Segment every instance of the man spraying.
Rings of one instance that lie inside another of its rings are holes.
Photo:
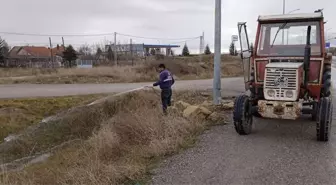
[[[164,114],[167,114],[167,107],[172,105],[171,104],[172,90],[171,88],[175,81],[172,75],[166,68],[164,64],[161,64],[157,67],[159,67],[159,71],[160,73],[159,77],[159,81],[158,81],[152,85],[155,86],[160,86],[161,92],[161,98],[163,110]]]

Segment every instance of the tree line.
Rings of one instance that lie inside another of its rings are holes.
[[[233,41],[230,45],[229,51],[230,55],[235,56],[239,55],[238,54],[238,51],[236,47],[234,42]],[[254,47],[252,42],[250,45],[250,50],[253,54]]]
[[[73,62],[76,61],[78,57],[78,54],[94,56],[99,57],[103,52],[102,48],[98,47],[96,51],[94,53],[92,50],[88,45],[82,45],[79,49],[77,53],[71,44],[70,46],[65,47],[65,51],[63,53],[64,64],[67,64],[67,66],[71,67],[76,64]],[[9,51],[10,49],[8,44],[5,40],[0,37],[0,65],[4,64],[7,57],[8,57]],[[229,51],[230,55],[238,56],[238,52],[234,42],[233,41],[230,45]],[[111,46],[109,46],[106,51],[108,60],[113,60],[114,58],[114,54],[113,50]],[[186,43],[185,42],[181,55],[184,56],[190,56],[190,52],[188,47]],[[208,44],[207,44],[204,50],[203,54],[208,55],[212,53]],[[155,55],[156,51],[153,47],[149,52],[151,55]],[[328,50],[334,54],[336,54],[336,48],[331,48]],[[252,52],[253,50],[253,45],[251,42],[250,49]],[[173,50],[170,50],[171,54],[174,55]],[[59,47],[58,44],[57,47]]]

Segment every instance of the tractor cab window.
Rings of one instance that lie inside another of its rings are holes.
[[[257,54],[261,56],[304,56],[304,49],[306,44],[307,38],[307,32],[308,26],[311,26],[311,34],[310,38],[311,46],[311,55],[321,55],[321,50],[320,29],[319,22],[289,22],[287,23],[281,23],[261,24],[261,27],[259,35],[259,40],[258,45]]]

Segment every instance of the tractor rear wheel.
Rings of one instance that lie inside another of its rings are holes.
[[[251,113],[251,104],[249,100],[249,97],[245,95],[239,95],[235,100],[234,104],[233,119],[234,125],[236,132],[240,135],[248,135],[251,133],[252,129],[253,117]]]
[[[330,133],[332,122],[332,118],[333,108],[332,101],[330,97],[323,97],[322,99],[321,97],[318,107],[317,121],[316,128],[317,140],[320,141],[326,142],[329,141]]]

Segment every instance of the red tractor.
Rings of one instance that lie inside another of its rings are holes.
[[[318,141],[328,141],[332,122],[332,112],[333,108],[331,96],[331,69],[332,55],[326,53],[324,31],[324,19],[322,10],[318,10],[313,13],[259,16],[256,37],[254,45],[254,50],[250,48],[246,27],[246,22],[238,24],[239,37],[241,49],[241,57],[243,62],[245,89],[249,91],[249,95],[240,95],[235,100],[233,115],[233,119],[236,132],[241,135],[247,135],[251,133],[252,128],[253,116],[280,119],[288,119],[295,120],[304,114],[311,114],[312,120],[316,121],[316,135]]]

